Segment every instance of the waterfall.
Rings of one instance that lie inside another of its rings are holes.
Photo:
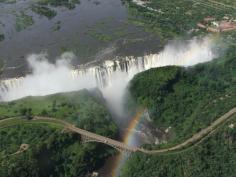
[[[13,78],[5,79],[1,81],[0,82],[0,92],[7,92],[10,91],[8,90],[12,88],[16,88],[20,87],[23,79],[23,77],[19,77],[17,78]]]
[[[96,84],[99,88],[103,88],[112,84],[113,77],[115,73],[125,73],[127,78],[131,78],[136,74],[143,71],[153,68],[169,65],[189,65],[185,63],[187,62],[185,61],[180,61],[175,59],[177,58],[173,58],[172,61],[168,60],[163,60],[168,57],[166,56],[161,53],[159,54],[152,54],[141,57],[135,57],[131,56],[123,58],[117,58],[113,60],[107,60],[98,64],[98,65],[93,66],[89,65],[79,65],[74,69],[71,70],[71,79],[74,80],[77,78],[87,76],[89,75],[94,77],[94,80],[96,80]],[[0,88],[1,92],[8,92],[10,89],[15,88],[19,88],[24,80],[24,77],[18,77],[16,78],[11,78],[0,81]],[[207,57],[211,58],[212,53],[210,52],[209,52]]]
[[[33,73],[23,77],[11,78],[0,81],[0,97],[3,101],[7,101],[16,99],[31,95],[36,96],[51,94],[61,92],[65,92],[83,89],[84,88],[88,88],[99,87],[104,93],[110,91],[109,88],[113,86],[113,94],[118,88],[123,91],[135,74],[153,68],[170,65],[187,66],[191,66],[200,63],[206,62],[211,60],[217,56],[216,50],[213,50],[213,41],[208,36],[200,40],[195,39],[191,40],[186,44],[177,45],[167,45],[162,52],[155,54],[151,54],[140,57],[129,56],[125,57],[117,57],[113,59],[99,62],[94,62],[87,64],[74,67],[68,66],[68,64],[61,62],[54,64],[42,60],[36,61],[41,56],[33,55],[31,59],[30,56],[28,60],[32,66]],[[45,56],[41,58],[45,59]]]
[[[131,56],[132,57],[118,58],[111,60],[107,60],[98,64],[94,66],[94,64],[90,65],[80,65],[76,67],[77,68],[71,70],[71,78],[72,80],[76,80],[76,78],[88,76],[88,75],[93,76],[97,86],[100,88],[103,88],[111,84],[112,84],[113,77],[114,73],[126,73],[127,77],[131,77],[138,72],[140,72],[152,67],[152,65],[148,59],[150,56],[136,58]],[[24,77],[16,77],[18,78],[13,78],[3,79],[0,83],[0,91],[3,92],[7,92],[12,89],[19,88],[23,82],[24,81]]]

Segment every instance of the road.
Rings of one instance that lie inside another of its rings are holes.
[[[218,126],[222,125],[231,118],[235,115],[236,115],[236,108],[234,108],[216,120],[209,126],[207,128],[203,129],[199,132],[193,135],[193,136],[182,143],[170,148],[155,150],[150,150],[140,149],[138,150],[144,153],[151,154],[157,154],[174,151],[180,150],[190,146],[191,145],[198,142],[203,138],[215,130]]]
[[[175,146],[169,148],[153,150],[149,150],[137,147],[133,147],[126,144],[122,142],[93,133],[79,128],[74,125],[62,120],[54,118],[46,117],[37,117],[39,116],[34,117],[31,121],[37,123],[37,122],[50,123],[57,124],[65,128],[66,129],[79,134],[81,135],[82,139],[84,138],[88,140],[89,141],[93,141],[105,144],[112,147],[122,151],[135,152],[140,152],[148,154],[159,154],[181,150],[188,148],[202,140],[205,137],[216,130],[216,128],[222,125],[229,120],[235,115],[236,115],[236,107],[225,113],[225,114],[214,121],[211,125],[206,128],[195,134],[190,138],[183,142]],[[10,118],[0,121],[0,124],[5,122],[5,125],[8,120],[11,122],[11,126],[13,125],[11,121],[18,118]],[[18,123],[17,120],[16,123]]]

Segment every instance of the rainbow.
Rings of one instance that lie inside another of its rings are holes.
[[[134,146],[135,142],[135,130],[139,124],[143,116],[144,111],[145,110],[141,109],[137,111],[135,115],[131,120],[127,128],[127,131],[124,136],[123,141],[126,144],[130,146]],[[122,166],[126,160],[127,158],[127,156],[122,153],[120,153],[115,159],[115,161],[112,170],[111,175],[112,173],[112,177],[117,177],[119,176],[119,172]]]

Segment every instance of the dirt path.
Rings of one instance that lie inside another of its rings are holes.
[[[29,144],[21,144],[19,150],[14,153],[7,155],[1,157],[0,160],[3,159],[8,158],[8,157],[17,155],[22,153],[28,150],[29,148]],[[1,120],[0,122],[1,124]]]
[[[27,150],[28,150],[29,146],[28,144],[21,144],[21,145],[18,151],[8,156],[12,156],[20,154]]]

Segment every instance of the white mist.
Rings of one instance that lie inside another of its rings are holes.
[[[25,76],[18,81],[16,85],[10,81],[4,81],[8,87],[7,91],[3,89],[0,90],[0,98],[4,101],[9,101],[18,99],[27,96],[40,96],[62,92],[68,92],[86,88],[88,89],[96,87],[100,87],[103,94],[108,103],[115,113],[120,116],[123,111],[122,104],[124,95],[128,82],[132,79],[135,74],[146,70],[152,68],[170,65],[187,66],[191,66],[200,63],[210,61],[218,56],[214,49],[215,48],[215,44],[211,37],[206,37],[201,39],[195,39],[183,42],[173,42],[165,47],[163,51],[158,54],[152,54],[136,59],[130,57],[126,59],[128,64],[128,71],[126,72],[119,67],[114,71],[112,68],[113,61],[105,61],[102,67],[97,66],[81,71],[73,71],[70,62],[75,56],[73,54],[67,53],[58,58],[56,64],[49,63],[45,54],[34,54],[29,56],[27,60],[30,68],[32,69],[32,73]],[[106,85],[102,87],[99,86],[103,84],[97,82],[98,77],[102,80],[106,80]],[[119,64],[119,60],[115,62]]]

